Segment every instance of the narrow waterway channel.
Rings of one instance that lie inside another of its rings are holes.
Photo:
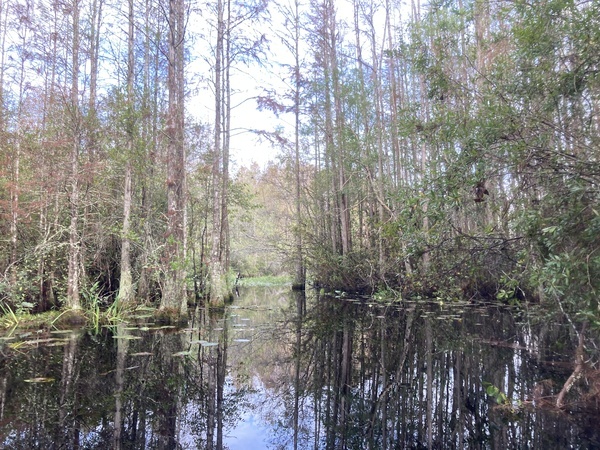
[[[382,305],[362,299],[326,298],[290,292],[288,287],[247,288],[223,311],[208,313],[200,307],[187,327],[180,329],[152,324],[151,311],[141,310],[135,320],[94,331],[64,330],[7,334],[0,339],[0,447],[8,449],[341,449],[464,449],[511,449],[600,448],[600,416],[588,411],[559,412],[545,403],[570,376],[577,337],[567,325],[550,325],[550,320],[532,319],[514,309],[464,303],[406,303],[402,305]]]

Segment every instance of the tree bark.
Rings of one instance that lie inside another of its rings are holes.
[[[167,148],[167,218],[165,284],[160,307],[163,311],[168,309],[183,314],[187,314],[187,301],[185,288],[184,253],[184,228],[185,186],[184,161],[185,157],[184,140],[184,100],[181,94],[184,81],[184,0],[169,0],[169,32],[168,77],[167,83],[168,89]]]
[[[72,0],[72,47],[71,100],[70,108],[71,120],[71,176],[69,243],[68,266],[67,295],[66,307],[73,309],[80,309],[79,279],[80,275],[79,261],[80,245],[78,225],[79,205],[79,168],[80,134],[81,130],[79,104],[79,47],[80,43],[79,26],[79,0]]]

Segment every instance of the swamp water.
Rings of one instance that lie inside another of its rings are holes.
[[[185,329],[153,325],[149,312],[131,323],[105,327],[97,334],[81,331],[36,332],[6,336],[0,340],[0,447],[8,449],[263,449],[381,449],[456,448],[529,449],[600,448],[600,416],[592,412],[562,413],[542,406],[545,391],[556,392],[570,375],[577,340],[567,326],[550,326],[549,320],[531,323],[512,310],[478,305],[406,304],[402,306],[384,306],[356,300],[305,298],[284,288],[245,288],[231,306],[219,312],[199,310]]]

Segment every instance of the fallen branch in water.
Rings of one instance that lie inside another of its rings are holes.
[[[579,334],[579,341],[575,357],[575,367],[573,372],[567,380],[557,397],[556,402],[556,408],[562,409],[564,405],[564,398],[573,386],[581,377],[585,368],[584,349],[584,336],[587,323],[585,321]]]

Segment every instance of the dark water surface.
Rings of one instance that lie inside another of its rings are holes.
[[[571,372],[577,338],[569,326],[551,326],[549,320],[532,321],[509,309],[473,305],[407,304],[401,307],[376,305],[363,301],[305,298],[284,288],[248,288],[224,311],[208,313],[200,308],[185,330],[153,325],[149,312],[140,314],[135,322],[103,328],[98,334],[82,331],[15,334],[0,339],[0,447],[8,449],[290,449],[443,449],[447,448],[534,449],[600,448],[600,416],[592,411],[563,413],[544,406],[545,395],[556,394]],[[496,392],[503,405],[499,407],[489,393]]]

